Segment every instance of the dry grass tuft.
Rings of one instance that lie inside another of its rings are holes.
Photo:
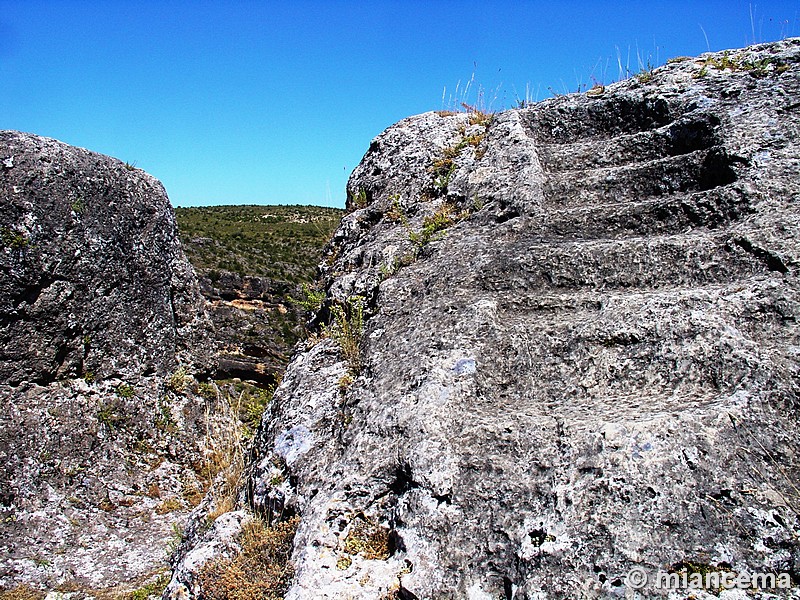
[[[361,340],[364,326],[364,307],[365,301],[362,296],[355,295],[348,298],[345,304],[336,304],[331,307],[331,313],[334,321],[328,326],[327,331],[331,338],[338,343],[342,356],[347,363],[351,373],[356,375],[360,370],[361,366],[360,353]]]
[[[41,590],[32,587],[26,584],[21,584],[7,591],[0,589],[0,600],[41,600],[45,597],[45,593]]]
[[[173,497],[174,498],[168,498],[163,501],[155,508],[155,512],[160,515],[162,515],[176,511],[184,508],[183,504],[178,499]]]
[[[483,111],[469,107],[469,121],[470,125],[480,125],[486,127],[490,125],[494,117],[492,113]]]
[[[359,517],[351,528],[345,539],[343,551],[351,555],[360,555],[369,560],[386,560],[390,557],[389,536],[389,530],[365,517]]]
[[[244,444],[242,428],[238,419],[239,404],[232,405],[229,398],[225,399],[216,383],[210,383],[209,388],[213,390],[215,398],[206,404],[206,433],[204,443],[204,459],[196,469],[203,483],[203,491],[210,490],[213,497],[213,513],[222,514],[223,508],[234,505],[237,494],[241,486],[244,467]],[[212,410],[217,413],[217,419],[211,419]]]
[[[261,519],[254,519],[243,526],[239,541],[242,551],[235,557],[216,560],[203,567],[199,576],[204,598],[208,600],[280,600],[288,588],[293,572],[293,567],[290,560],[295,532],[300,519],[296,517],[287,521],[268,526]]]

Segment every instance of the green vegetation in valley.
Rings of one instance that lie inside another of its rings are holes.
[[[312,281],[324,246],[337,226],[344,212],[340,209],[310,206],[271,206],[242,205],[183,208],[175,208],[182,243],[189,259],[198,271],[209,276],[212,282],[222,270],[244,275],[258,276],[297,284]]]

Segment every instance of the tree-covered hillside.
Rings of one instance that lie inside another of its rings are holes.
[[[312,280],[324,245],[340,221],[343,211],[339,209],[311,206],[221,206],[186,208],[175,208],[181,237],[186,254],[199,273],[215,281],[222,270],[247,276],[265,277],[278,281],[300,283]]]

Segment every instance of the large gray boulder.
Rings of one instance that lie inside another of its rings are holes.
[[[208,337],[201,335],[207,323],[196,279],[180,248],[174,214],[162,185],[154,177],[119,160],[37,136],[5,130],[0,133],[0,266],[0,380],[12,383],[23,381],[42,383],[90,373],[97,377],[124,375],[128,372],[164,374],[174,369],[177,360],[207,362]]]
[[[553,599],[657,597],[668,593],[626,577],[630,570],[770,572],[800,576],[798,392],[800,384],[800,288],[797,281],[800,256],[800,39],[678,61],[613,85],[494,115],[429,113],[405,119],[378,136],[348,182],[349,207],[321,270],[328,298],[318,320],[332,322],[329,335],[312,340],[290,365],[261,430],[245,497],[250,510],[274,519],[300,515],[293,556],[295,576],[285,598]],[[183,564],[167,592],[174,597],[194,591]],[[359,326],[358,304],[363,303],[364,331]],[[692,590],[695,598],[713,597],[705,590]],[[347,350],[360,339],[360,354]]]
[[[41,589],[95,595],[113,590],[120,594],[164,580],[169,545],[175,546],[190,510],[199,503],[231,446],[227,441],[236,430],[230,408],[213,393],[200,394],[196,378],[210,368],[211,329],[197,281],[178,243],[174,214],[161,184],[155,178],[118,160],[30,134],[6,131],[0,135],[0,434],[0,591],[26,585]]]

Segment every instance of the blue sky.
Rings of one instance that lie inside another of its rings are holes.
[[[637,57],[661,64],[670,56],[687,55],[800,35],[800,0],[791,1],[535,2],[381,2],[293,2],[96,0],[0,0],[0,128],[28,131],[108,154],[135,164],[162,180],[175,206],[248,203],[344,206],[345,182],[376,134],[405,116],[443,108],[460,100],[464,85],[474,77],[468,100],[473,103],[479,87],[485,90],[484,102],[495,110],[513,106],[517,97],[539,99],[597,81],[608,83],[619,78],[618,56],[635,72],[639,67]]]

